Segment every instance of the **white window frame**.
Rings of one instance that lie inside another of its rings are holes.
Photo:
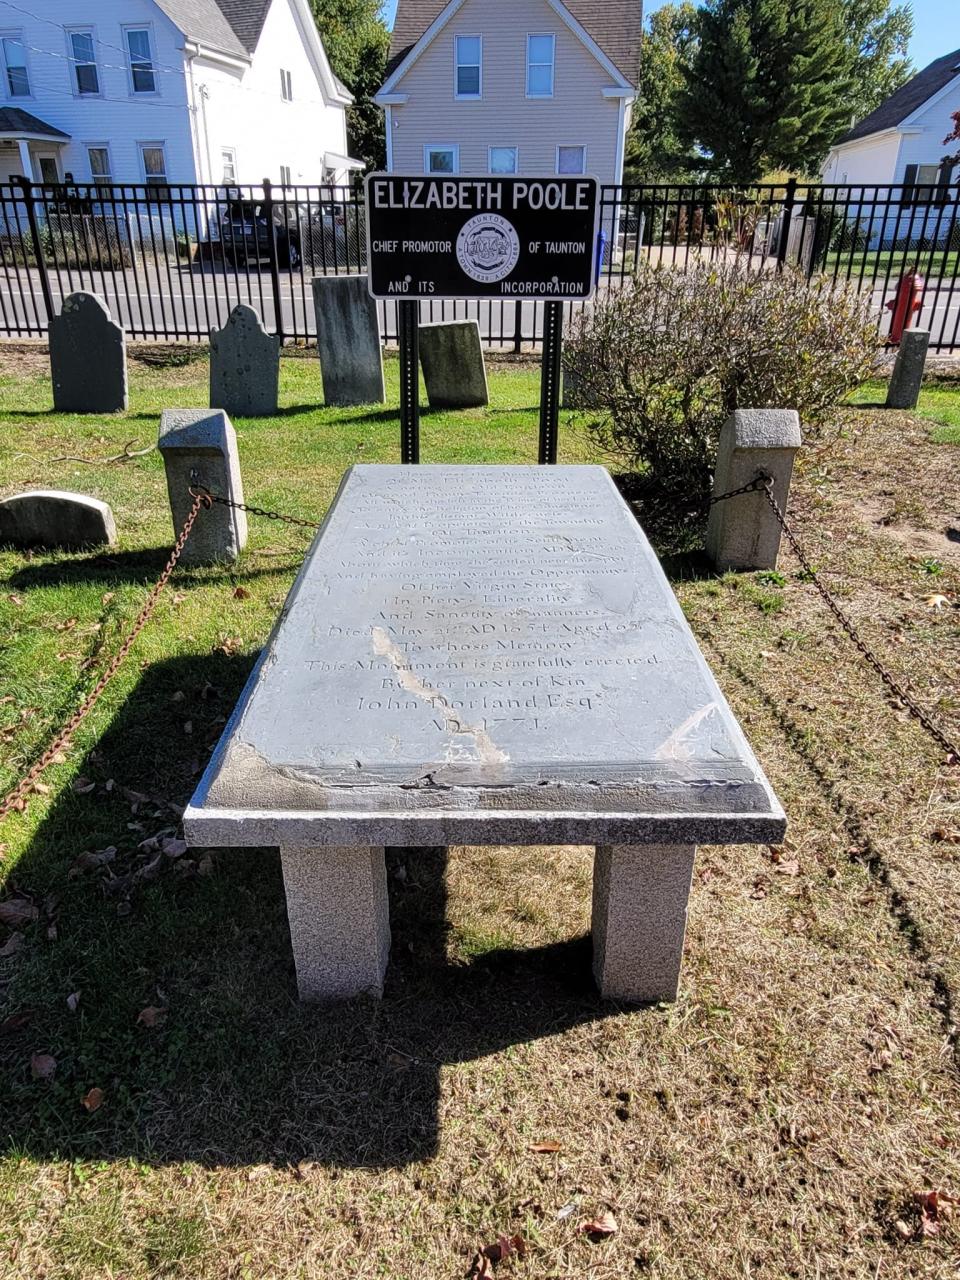
[[[236,148],[231,146],[220,146],[222,168],[221,185],[236,185],[237,181],[237,157]],[[233,172],[233,176],[227,179],[226,172],[226,156],[230,156],[230,162]]]
[[[160,96],[160,78],[156,53],[156,43],[152,23],[134,23],[122,25],[123,43],[126,55],[128,78],[128,88],[130,96],[139,99],[156,97]],[[129,44],[129,33],[142,31],[147,33],[150,55],[150,64],[155,87],[151,90],[139,90],[135,88],[134,64]]]
[[[483,39],[482,34],[458,33],[454,37],[454,98],[458,101],[478,101],[482,99],[483,93]],[[459,93],[459,67],[470,67],[477,66],[479,86],[477,93]],[[479,63],[461,63],[459,56],[459,43],[460,39],[475,39],[479,41]]]
[[[552,99],[555,95],[556,69],[556,32],[528,32],[526,38],[525,81],[525,95],[527,99],[540,100]],[[549,93],[534,93],[530,91],[530,73],[531,65],[544,66],[549,64],[539,62],[532,64],[530,55],[531,41],[535,38],[550,38],[552,50],[550,65],[551,73],[551,87]]]
[[[450,151],[453,155],[453,168],[449,176],[460,175],[460,149],[459,144],[445,144],[425,144],[423,148],[423,170],[425,174],[435,174],[439,172],[431,170],[429,160],[430,153],[438,151]]]
[[[520,172],[519,161],[519,146],[512,144],[500,144],[493,146],[488,146],[488,173],[494,177],[494,171],[492,167],[492,153],[496,150],[506,150],[513,151],[514,155],[514,167],[510,174],[499,174],[495,176],[513,176]]]
[[[66,27],[65,32],[67,44],[67,51],[70,62],[71,72],[71,86],[74,96],[80,98],[103,98],[103,81],[97,55],[97,47],[98,43],[94,27],[82,24]],[[88,63],[79,63],[74,50],[73,39],[74,35],[85,35],[90,37],[92,46],[92,60]],[[93,92],[84,92],[80,90],[79,83],[78,70],[80,65],[87,66],[93,66],[97,82],[97,90]]]
[[[292,80],[292,71],[284,68],[280,68],[281,90],[281,102],[291,103],[293,101]]]
[[[33,79],[28,50],[24,38],[23,30],[16,29],[2,29],[0,33],[0,59],[3,71],[3,100],[13,102],[33,99]],[[24,65],[26,71],[28,92],[24,94],[13,94],[10,87],[9,72],[6,57],[6,50],[2,42],[9,40],[19,43],[23,51]]]
[[[148,186],[170,186],[170,181],[167,162],[166,145],[163,140],[137,141],[137,144],[141,174],[143,183]],[[147,175],[144,151],[147,149],[157,149],[162,152],[164,164],[164,172],[161,180],[155,175]]]
[[[279,167],[280,177],[279,181],[281,186],[288,187],[293,185],[292,178],[292,166],[281,164]]]
[[[557,176],[583,176],[587,174],[587,148],[586,144],[572,143],[557,144],[556,155],[556,163],[555,168]],[[582,151],[583,155],[583,166],[578,174],[566,173],[562,173],[560,167],[560,152],[565,149],[578,149]]]
[[[112,185],[114,181],[114,176],[111,149],[108,142],[87,142],[83,144],[86,153],[87,167],[90,174],[90,181],[96,185]],[[101,150],[106,152],[108,169],[108,175],[94,175],[90,155],[93,150]]]

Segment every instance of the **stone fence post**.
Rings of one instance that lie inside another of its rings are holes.
[[[774,479],[774,497],[783,512],[786,508],[795,456],[801,444],[799,415],[791,409],[736,410],[727,420],[721,432],[713,486],[714,496],[730,491],[750,482],[760,470]],[[776,567],[781,537],[780,526],[763,492],[757,491],[716,503],[711,507],[706,538],[707,553],[718,569],[752,570]]]
[[[908,329],[903,332],[889,384],[885,407],[893,409],[916,409],[921,388],[930,336],[929,330]]]

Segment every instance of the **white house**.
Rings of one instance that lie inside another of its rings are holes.
[[[306,0],[85,0],[17,0],[16,5],[0,0],[0,182],[18,174],[46,184],[68,176],[81,183],[232,183],[345,181],[350,170],[364,166],[347,155],[345,108],[353,99],[332,71]]]
[[[591,174],[610,184],[622,181],[625,143],[638,76],[642,21],[642,0],[399,0],[385,82],[374,100],[386,110],[387,168],[394,172],[429,172],[474,175],[522,173],[536,175]]]
[[[930,203],[951,181],[953,166],[944,163],[945,153],[959,149],[945,145],[944,139],[952,129],[951,114],[960,109],[960,48],[932,62],[844,135],[832,148],[822,168],[823,182],[850,187],[879,184],[905,184],[911,203]]]

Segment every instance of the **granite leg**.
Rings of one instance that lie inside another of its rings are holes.
[[[694,845],[597,846],[594,867],[592,922],[594,974],[603,997],[633,1003],[674,1000],[677,994],[687,914],[687,906],[696,850]]]
[[[381,996],[390,947],[389,911],[383,847],[280,847],[287,908],[300,1000],[314,1002],[329,1002],[366,994]]]

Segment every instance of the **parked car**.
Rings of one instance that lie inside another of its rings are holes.
[[[233,199],[228,202],[220,221],[220,238],[226,258],[236,266],[256,265],[270,259],[270,221],[263,203],[255,200]],[[273,221],[276,239],[277,262],[280,267],[296,269],[302,261],[301,234],[297,209],[290,204],[275,203],[273,209]]]

